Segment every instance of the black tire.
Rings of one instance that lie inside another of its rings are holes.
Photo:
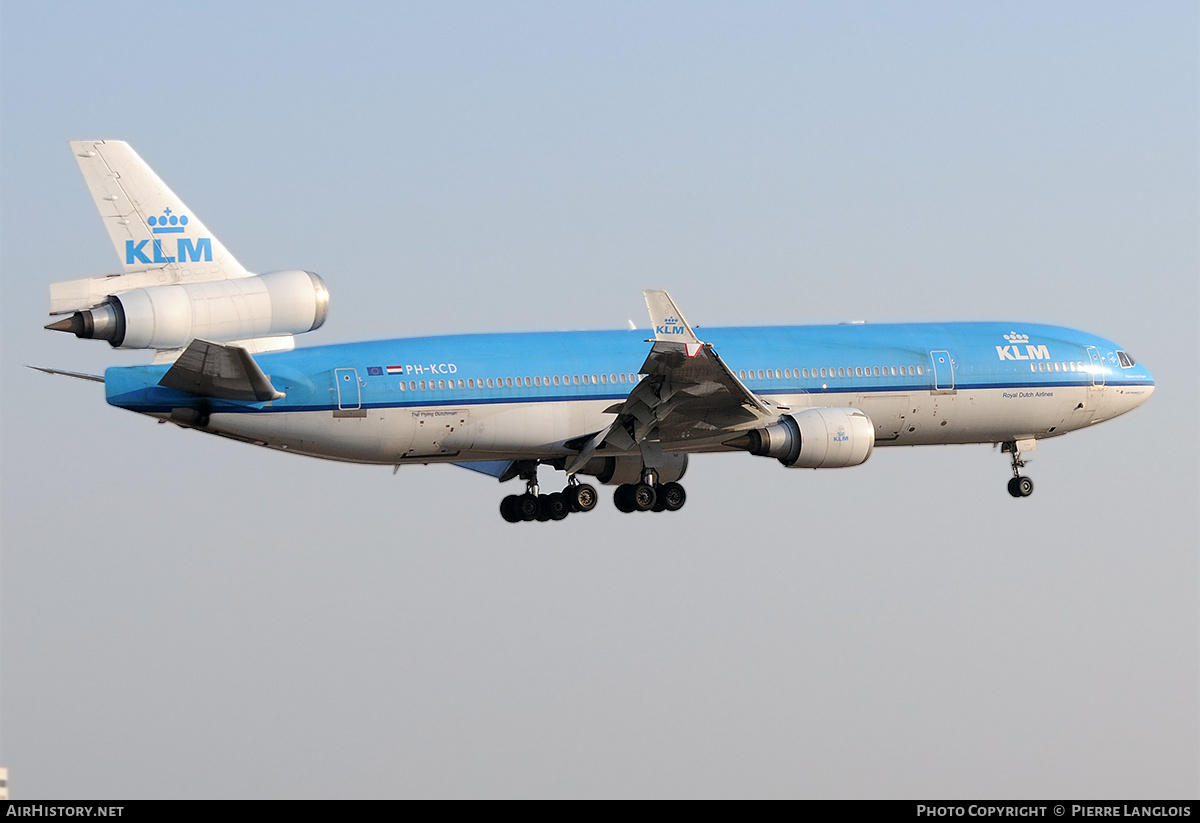
[[[632,513],[635,509],[632,492],[633,487],[627,484],[621,484],[616,489],[613,496],[613,501],[616,508],[623,513]]]
[[[548,522],[551,518],[551,505],[549,499],[549,495],[537,495],[538,505],[538,511],[536,517],[537,522]]]
[[[1022,478],[1014,477],[1009,480],[1007,488],[1010,495],[1015,498],[1018,498],[1022,496],[1018,486],[1019,480]]]
[[[633,490],[630,494],[631,500],[635,509],[639,511],[649,511],[653,509],[657,499],[657,494],[654,486],[644,483],[640,483],[633,486]]]
[[[539,509],[538,496],[530,493],[527,493],[518,497],[518,503],[517,505],[521,520],[528,522],[536,519],[538,514]]]
[[[575,511],[582,512],[588,512],[595,508],[599,499],[596,489],[588,484],[579,484],[574,486],[570,486],[566,491],[571,508]]]
[[[660,501],[665,510],[670,511],[677,511],[683,507],[686,501],[686,493],[683,487],[679,483],[673,482],[668,482],[662,486],[659,492]]]
[[[1016,487],[1020,497],[1028,497],[1033,493],[1034,487],[1033,481],[1027,477],[1019,477]]]
[[[548,507],[550,514],[550,519],[556,521],[564,519],[570,514],[571,510],[567,496],[562,491],[548,495]]]
[[[511,494],[500,501],[500,516],[510,523],[521,523],[520,498],[514,494]]]

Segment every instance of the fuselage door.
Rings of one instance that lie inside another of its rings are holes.
[[[954,392],[955,388],[953,368],[953,362],[948,351],[942,350],[930,351],[930,359],[933,376],[933,382],[932,391],[944,393]]]
[[[359,409],[361,405],[361,397],[359,381],[356,370],[352,368],[339,368],[334,371],[335,382],[338,398],[338,409],[343,410]]]
[[[1103,362],[1096,347],[1090,346],[1087,349],[1090,360],[1092,375],[1092,388],[1103,388],[1105,385],[1105,376],[1106,374]]]

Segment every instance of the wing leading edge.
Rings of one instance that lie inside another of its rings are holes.
[[[647,377],[638,383],[618,410],[611,425],[588,440],[566,470],[569,474],[579,471],[597,451],[610,448],[622,452],[640,451],[647,468],[662,466],[662,453],[676,445],[714,439],[777,419],[779,413],[773,406],[747,388],[717,354],[712,345],[700,340],[665,290],[645,290],[644,295],[654,331],[652,348],[640,371]]]

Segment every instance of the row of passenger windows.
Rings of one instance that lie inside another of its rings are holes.
[[[790,379],[794,376],[806,378],[849,377],[915,376],[924,374],[924,367],[914,366],[855,367],[833,368],[773,369],[739,370],[738,375],[740,379]]]
[[[439,380],[401,381],[399,387],[401,391],[460,389],[537,387],[621,384],[637,383],[642,377],[635,373],[610,373],[612,374],[531,376]]]
[[[479,379],[400,381],[399,386],[402,391],[491,388],[505,388],[624,384],[638,383],[642,376],[635,373],[502,377]],[[919,376],[924,375],[925,370],[922,365],[905,366],[778,369],[738,370],[739,379],[789,379],[796,378]],[[1030,363],[1032,372],[1068,372],[1085,371],[1085,364],[1081,362],[1053,362],[1039,361]]]
[[[1030,363],[1032,372],[1074,372],[1087,370],[1085,364],[1081,362],[1058,362],[1050,363],[1043,361],[1039,361]]]

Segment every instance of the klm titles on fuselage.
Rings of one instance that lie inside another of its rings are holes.
[[[1048,349],[1045,345],[1033,345],[1028,343],[1028,335],[1012,332],[1003,336],[1011,345],[995,346],[1000,360],[1050,360]],[[1022,343],[1026,353],[1022,354],[1020,349]]]
[[[156,263],[161,264],[177,262],[212,262],[212,238],[198,238],[194,241],[185,237],[179,237],[176,241],[175,255],[164,254],[162,239],[154,238],[149,252],[146,247],[150,240],[133,241],[127,239],[125,246],[127,265]],[[154,235],[185,233],[188,217],[173,214],[171,208],[166,208],[162,216],[151,216],[146,220]]]

